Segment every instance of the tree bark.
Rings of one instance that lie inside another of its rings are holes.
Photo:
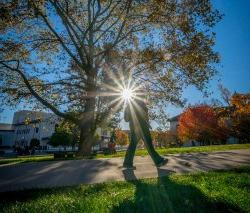
[[[93,74],[92,76],[88,76],[87,94],[88,98],[86,100],[84,113],[82,119],[80,123],[80,139],[78,153],[79,156],[90,156],[91,154],[91,150],[94,140],[94,136],[96,128],[95,125],[95,112],[96,98],[94,94],[96,90],[95,83],[95,78]]]
[[[86,156],[91,156],[91,151],[93,150],[91,150],[93,142],[94,137],[90,130],[83,128],[81,128],[80,133],[80,139],[78,151],[77,155],[79,156],[83,156],[88,157]]]

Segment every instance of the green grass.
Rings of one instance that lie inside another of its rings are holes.
[[[218,145],[204,146],[188,147],[168,148],[158,148],[156,149],[158,153],[162,155],[175,154],[189,153],[200,152],[206,152],[223,151],[230,150],[245,149],[249,149],[250,147],[250,143],[248,144],[243,144],[223,145]],[[96,158],[101,158],[120,157],[124,157],[125,155],[125,151],[121,151],[123,152],[117,152],[117,154],[108,155],[100,154],[97,155]],[[136,156],[144,156],[148,155],[148,154],[147,150],[143,149],[144,150],[137,150],[136,152]]]
[[[16,192],[0,193],[0,212],[95,212],[174,212],[250,212],[250,167],[244,167],[228,171],[215,171],[211,172],[186,175],[172,175],[160,178],[146,179],[132,181],[101,183],[103,184],[84,185],[47,189],[36,189]],[[134,175],[132,169],[129,176]]]
[[[209,146],[189,147],[171,148],[167,148],[157,149],[157,152],[162,155],[175,154],[187,153],[200,152],[204,152],[223,151],[227,150],[246,149],[250,149],[250,144],[236,144],[232,145],[217,145]],[[3,164],[14,164],[32,162],[50,161],[54,160],[52,153],[51,155],[33,156],[26,156],[7,158],[0,158],[0,165]],[[118,152],[115,154],[108,154],[106,155],[102,154],[98,154],[94,156],[90,157],[95,159],[98,158],[105,158],[124,157],[125,155],[125,151],[120,151],[122,152]],[[144,150],[137,150],[136,152],[136,156],[144,156],[148,155],[147,150],[143,149]],[[84,158],[78,157],[75,158],[75,160],[79,159],[83,159]],[[73,159],[68,159],[71,160]]]
[[[0,158],[0,165],[3,164],[14,164],[23,163],[32,162],[49,161],[54,160],[54,159],[53,155],[49,154],[51,155],[45,155],[29,156],[22,156],[6,158]]]

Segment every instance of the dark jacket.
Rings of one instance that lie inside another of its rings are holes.
[[[145,128],[150,128],[149,122],[148,111],[147,107],[144,101],[140,100],[133,100],[131,103],[126,106],[124,114],[124,119],[127,123],[128,121],[131,129],[132,127],[136,132],[140,131]]]

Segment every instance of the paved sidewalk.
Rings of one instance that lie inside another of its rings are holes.
[[[166,175],[173,173],[183,173],[212,170],[217,169],[227,169],[237,167],[241,165],[250,165],[250,149],[245,149],[243,150],[235,150],[206,153],[196,153],[173,155],[166,156],[168,159],[168,163],[159,169],[154,166],[152,160],[148,157],[135,157],[135,163],[136,169],[133,173],[129,173],[135,175],[128,176],[127,171],[122,168],[123,158],[100,159],[92,160],[76,160],[60,161],[40,162],[1,166],[0,169],[0,192],[6,191],[19,190],[26,188],[37,188],[61,186],[75,185],[85,183],[94,183],[115,180],[119,180],[149,177],[154,177]]]

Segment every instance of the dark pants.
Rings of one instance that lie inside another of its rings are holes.
[[[125,167],[132,167],[133,165],[133,161],[137,145],[139,140],[141,139],[143,140],[145,145],[148,152],[155,164],[156,165],[160,164],[164,160],[155,150],[153,146],[152,140],[148,125],[146,123],[142,122],[140,126],[142,126],[141,127],[140,131],[135,131],[135,130],[134,126],[130,124],[130,143],[126,152],[126,153],[123,165]]]

